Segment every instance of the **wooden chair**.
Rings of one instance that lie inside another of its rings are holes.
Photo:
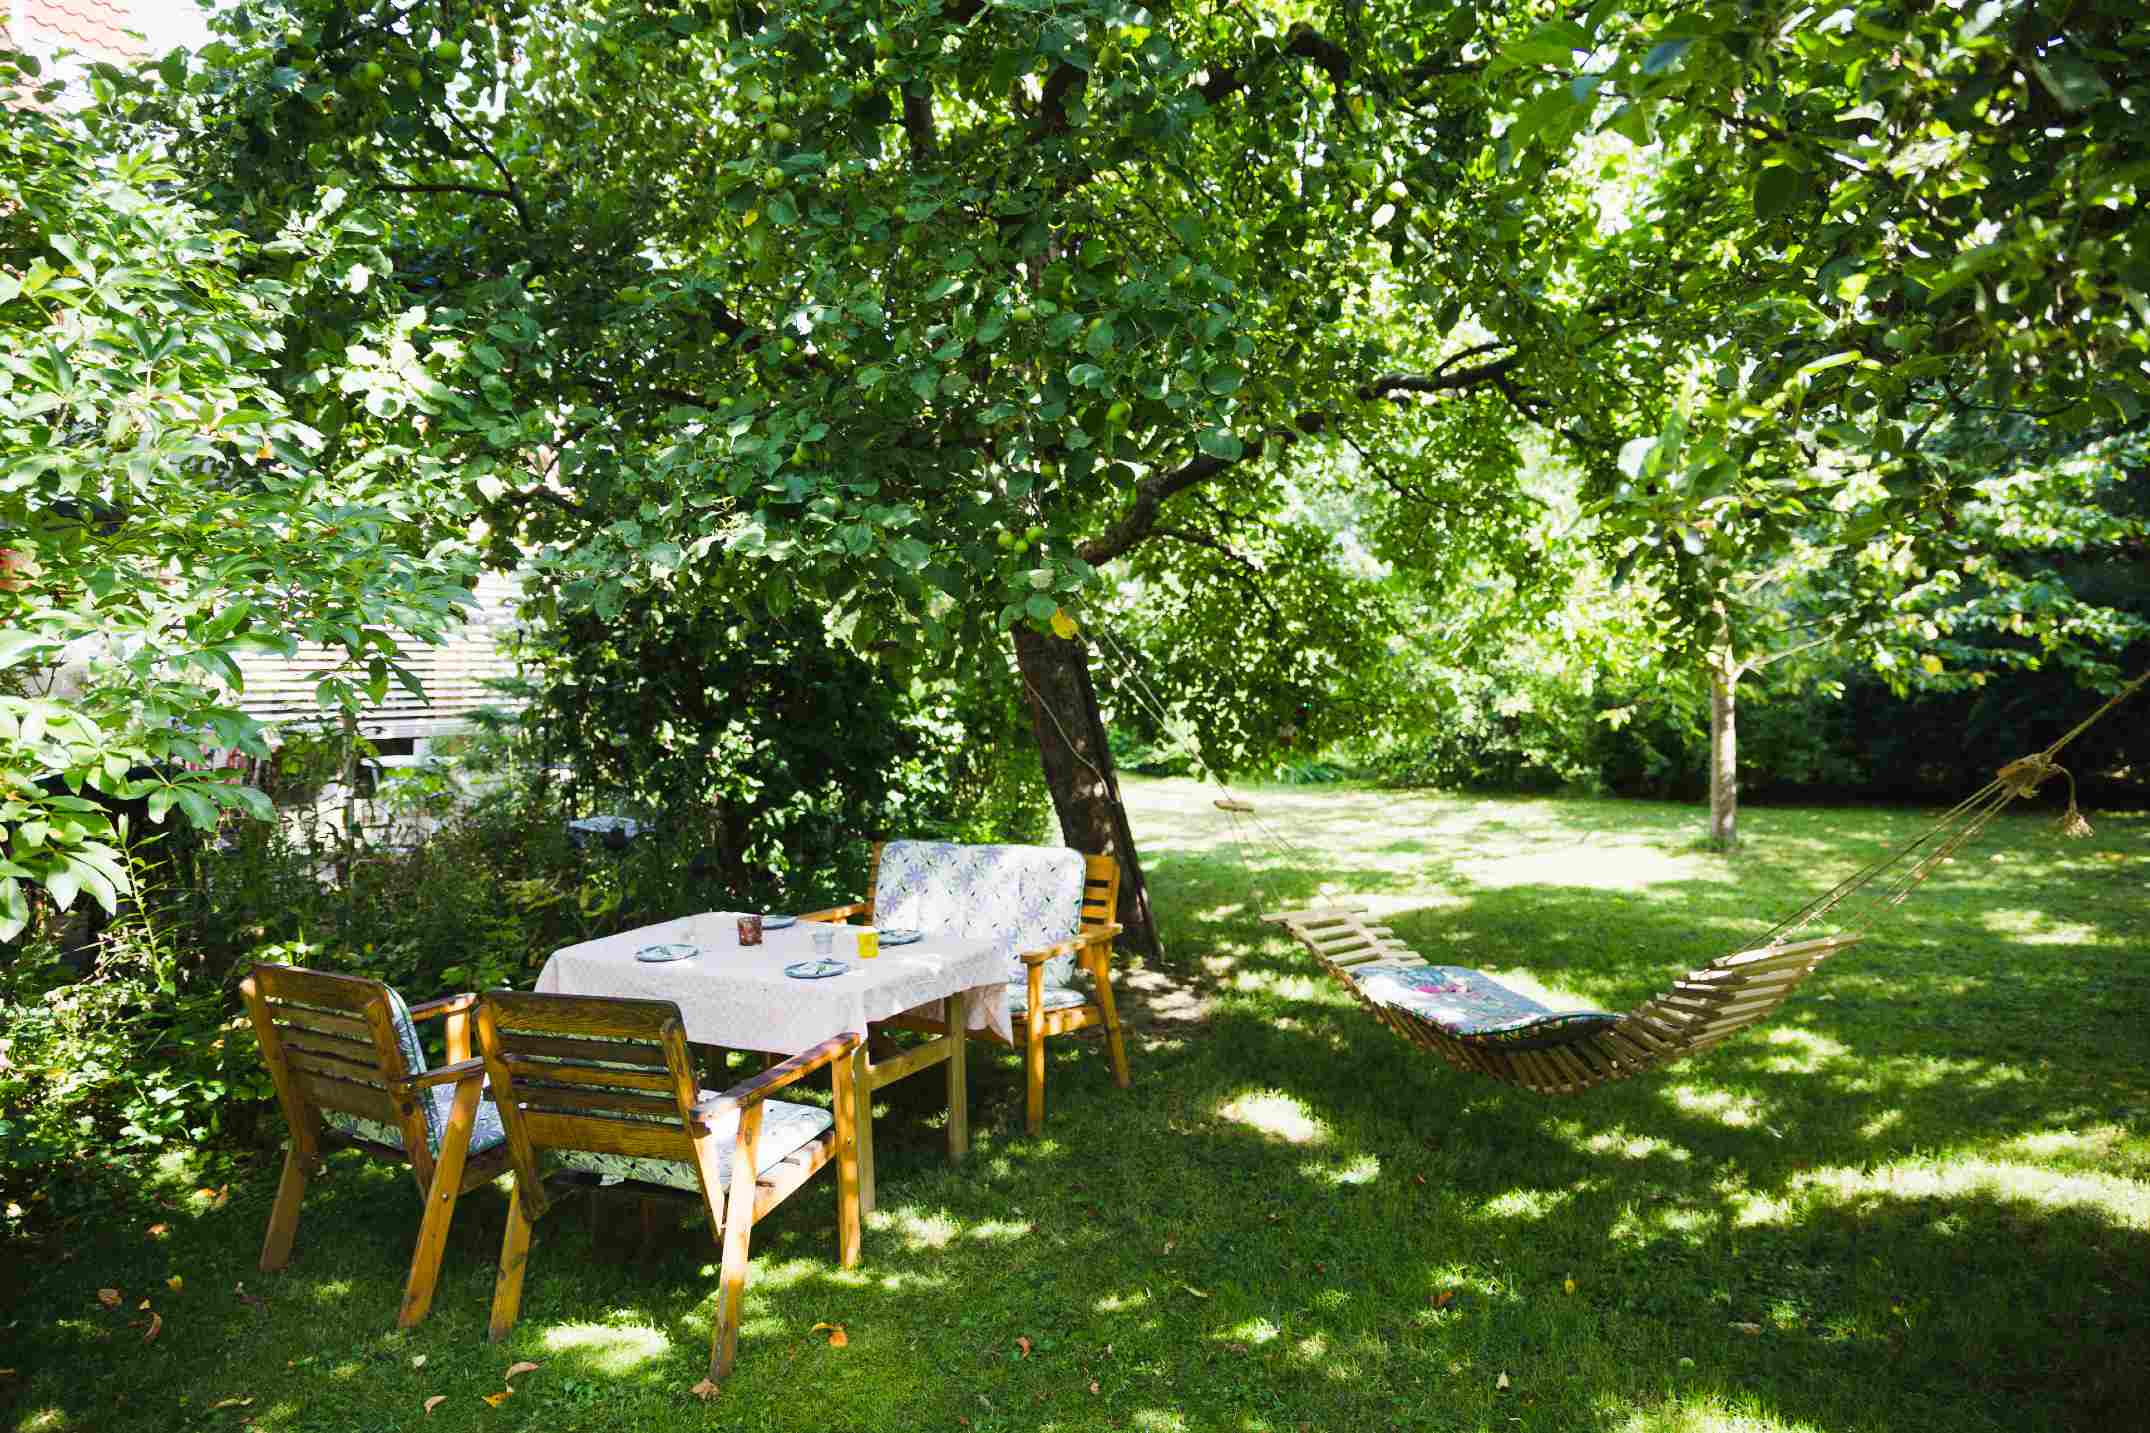
[[[378,980],[258,963],[240,987],[289,1128],[290,1144],[260,1257],[262,1271],[280,1270],[289,1260],[306,1185],[328,1147],[349,1147],[374,1158],[408,1164],[421,1196],[423,1215],[397,1324],[407,1328],[423,1320],[430,1308],[445,1243],[459,1196],[497,1178],[507,1166],[507,1148],[495,1105],[483,1097],[483,1063],[470,1055],[469,1021],[475,995],[451,995],[408,1008],[394,990]],[[428,1071],[415,1025],[431,1019],[443,1019],[449,1064]]]
[[[666,1001],[491,991],[478,1004],[479,1045],[500,1106],[515,1180],[490,1321],[490,1339],[502,1340],[517,1321],[532,1229],[552,1203],[539,1158],[551,1153],[552,1183],[601,1184],[640,1196],[698,1200],[722,1249],[718,1312],[712,1330],[711,1380],[727,1376],[735,1358],[753,1225],[827,1163],[838,1165],[838,1241],[841,1266],[856,1267],[860,1245],[858,1153],[849,1057],[859,1037],[834,1038],[718,1093],[698,1091],[679,1008]],[[834,1111],[769,1097],[825,1065],[833,1069]]]
[[[1021,980],[1011,979],[1008,997],[1013,1046],[1023,1052],[1026,1083],[1026,1124],[1031,1135],[1041,1132],[1045,1102],[1045,1041],[1050,1037],[1098,1027],[1105,1031],[1105,1047],[1116,1084],[1128,1089],[1131,1079],[1110,976],[1112,942],[1124,928],[1114,920],[1120,876],[1114,857],[1086,854],[1078,910],[1059,928],[1074,930],[1074,936],[1034,948],[1010,950],[1011,962],[1021,962]],[[869,868],[868,899],[804,915],[805,920],[843,922],[862,914],[868,924],[876,923],[877,910],[886,910],[883,851],[902,845],[922,848],[940,843],[876,843]],[[923,1011],[912,1011],[885,1023],[900,1028],[942,1033],[946,1023]],[[1090,974],[1093,984],[1089,994],[1053,974],[1070,959]],[[980,847],[955,850],[1043,852],[1051,848]],[[972,1029],[971,1036],[1001,1041],[995,1030]]]

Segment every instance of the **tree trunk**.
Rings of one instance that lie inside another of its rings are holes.
[[[1740,675],[1737,669],[1728,666],[1711,668],[1710,843],[1723,851],[1734,849],[1738,846],[1737,821],[1738,782],[1737,778],[1736,685]]]
[[[1162,954],[1139,859],[1120,794],[1090,672],[1086,646],[1019,626],[1013,634],[1017,665],[1024,682],[1046,778],[1067,845],[1087,853],[1112,855],[1118,862],[1121,875],[1117,920],[1126,928],[1118,944],[1124,949],[1150,956]]]

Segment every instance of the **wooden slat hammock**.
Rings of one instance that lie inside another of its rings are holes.
[[[1571,1094],[1650,1071],[1701,1052],[1772,1015],[1828,958],[1862,940],[1866,923],[1902,902],[1931,872],[1979,835],[2009,801],[2028,797],[2054,775],[2067,776],[2071,795],[2059,828],[2067,835],[2090,834],[2076,804],[2073,779],[2056,761],[2063,748],[2150,680],[2146,671],[2047,749],[2007,764],[1985,787],[1953,808],[1915,839],[1885,854],[1779,923],[1760,944],[1726,955],[1681,977],[1664,993],[1625,1013],[1551,1010],[1473,970],[1434,965],[1397,939],[1390,927],[1369,923],[1362,907],[1338,904],[1266,914],[1263,920],[1282,926],[1365,1008],[1405,1039],[1456,1066],[1535,1093]],[[1836,934],[1801,940],[1792,938],[1870,887],[1877,892]],[[1256,820],[1254,807],[1227,792],[1215,805],[1235,819]]]

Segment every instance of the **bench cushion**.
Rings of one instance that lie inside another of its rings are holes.
[[[1377,1003],[1413,1014],[1458,1040],[1516,1050],[1530,1050],[1564,1044],[1617,1022],[1619,1015],[1600,1011],[1556,1011],[1474,969],[1453,966],[1374,963],[1350,969],[1350,974],[1363,992]]]
[[[325,1124],[352,1137],[399,1150],[403,1149],[402,1133],[396,1126],[366,1119],[343,1111],[323,1110]],[[425,1116],[430,1152],[437,1156],[448,1125],[454,1096],[454,1086],[435,1086],[424,1092],[430,1098],[421,1108]],[[474,1156],[504,1143],[504,1132],[497,1107],[488,1094],[482,1096],[475,1115],[468,1154]]]
[[[630,1181],[661,1185],[697,1193],[701,1187],[694,1164],[670,1159],[575,1150],[550,1151],[554,1168],[596,1175],[602,1185]],[[826,1108],[771,1099],[763,1102],[763,1121],[756,1148],[756,1175],[760,1176],[824,1134],[833,1124],[833,1114]],[[721,1179],[728,1188],[738,1128],[738,1112],[735,1107],[712,1123],[718,1142]],[[716,1099],[715,1093],[704,1091],[703,1100]],[[715,1192],[721,1201],[724,1189]]]
[[[882,848],[874,895],[874,920],[877,925],[951,934],[965,939],[993,941],[1008,963],[1010,983],[1028,980],[1020,954],[1071,940],[1079,931],[1086,870],[1084,856],[1073,849],[1018,845],[977,845],[924,841],[889,841]],[[1070,954],[1047,962],[1045,981],[1051,987],[1068,987],[1076,964]]]

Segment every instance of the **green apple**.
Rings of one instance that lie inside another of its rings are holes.
[[[425,81],[424,72],[416,66],[408,66],[403,72],[403,79],[406,86],[413,90],[418,90],[423,88]]]
[[[771,138],[778,142],[787,142],[794,137],[795,132],[791,126],[780,121],[769,124],[769,133]]]
[[[356,67],[356,76],[361,83],[370,88],[379,86],[386,77],[386,68],[377,61],[369,60]]]
[[[873,44],[876,55],[885,58],[893,56],[896,48],[893,38],[884,32],[875,36]]]
[[[1046,529],[1041,525],[1032,524],[1024,531],[1024,539],[1030,543],[1035,543],[1041,540],[1046,534]]]
[[[855,242],[848,246],[849,256],[855,260],[863,260],[867,254],[866,245]]]
[[[764,169],[761,176],[761,183],[765,189],[774,190],[781,187],[785,181],[782,171],[773,165]]]
[[[433,45],[433,54],[442,64],[452,66],[459,64],[462,58],[462,50],[459,43],[451,39],[444,39]]]
[[[1004,530],[996,534],[996,542],[1002,549],[1012,551],[1016,545],[1016,536],[1011,532]]]
[[[1012,311],[1011,317],[1018,322],[1030,322],[1035,316],[1035,310],[1028,304],[1016,306]]]
[[[755,101],[756,109],[763,114],[771,114],[777,109],[777,102],[776,97],[768,93],[763,93]]]

